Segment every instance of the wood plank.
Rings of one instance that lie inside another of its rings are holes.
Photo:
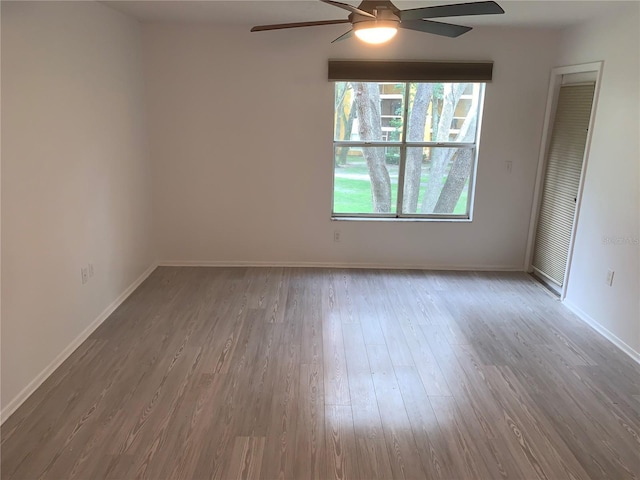
[[[416,369],[419,374],[427,395],[447,396],[451,394],[447,381],[434,355],[430,345],[425,336],[421,325],[409,318],[400,319],[400,328],[404,335],[407,345],[415,364]]]
[[[349,377],[349,386],[352,403],[352,412],[357,444],[358,462],[362,479],[384,479],[393,478],[379,412],[376,394],[373,383],[366,349],[361,329],[359,324],[342,324]]]
[[[264,478],[270,479],[293,478],[294,454],[295,456],[297,423],[299,415],[299,405],[297,400],[299,396],[300,380],[299,346],[292,342],[285,341],[279,345],[277,356],[279,360],[273,384],[273,390],[272,409],[269,413],[269,422],[263,458],[262,473]]]
[[[264,437],[237,437],[231,455],[229,473],[223,477],[226,479],[233,480],[257,480],[261,478],[261,466],[263,458],[265,439]]]
[[[335,300],[335,286],[330,275],[323,284],[320,292],[322,296],[322,331],[324,374],[324,400],[326,405],[350,405],[351,403],[348,385],[348,378],[342,330],[342,324],[339,309]]]
[[[293,474],[296,479],[324,479],[326,475],[326,458],[324,428],[325,428],[321,367],[317,364],[301,364],[300,369],[300,385],[298,401],[299,405],[299,414],[296,426],[296,437]]]
[[[378,307],[377,290],[373,288],[371,278],[375,278],[375,273],[367,272],[359,272],[351,275],[357,279],[352,281],[352,286],[354,293],[356,305],[356,310],[365,344],[374,345],[382,345],[386,344],[385,337],[381,327]]]
[[[327,463],[327,478],[332,478],[338,480],[345,480],[361,478],[359,472],[358,461],[352,411],[350,406],[336,405],[325,405],[325,432]]]
[[[421,458],[418,452],[413,433],[409,427],[410,424],[396,378],[393,366],[386,346],[380,345],[368,345],[367,350],[371,372],[383,430],[389,456],[391,468],[394,478],[420,478],[424,477]]]
[[[457,473],[456,478],[467,480],[490,478],[495,478],[488,470],[478,449],[463,419],[463,415],[459,410],[455,401],[454,397],[444,397],[434,396],[429,398],[441,432],[445,440],[449,457],[452,461],[452,467]]]
[[[286,305],[290,275],[290,269],[280,269],[277,279],[277,286],[275,295],[271,298],[267,298],[266,310],[268,314],[268,321],[274,323],[283,323],[286,309]]]
[[[409,349],[405,338],[400,327],[400,323],[396,309],[396,298],[388,294],[379,294],[386,289],[386,283],[383,277],[369,276],[369,285],[373,292],[377,292],[371,303],[375,306],[377,318],[383,333],[385,343],[394,366],[415,366],[413,357]]]
[[[361,297],[361,291],[354,286],[354,272],[344,269],[333,270],[329,273],[331,282],[334,287],[335,304],[340,314],[341,323],[359,323],[359,316],[360,310],[359,305],[356,305],[357,297]]]
[[[422,466],[427,478],[434,479],[452,479],[460,476],[461,472],[453,472],[454,460],[452,456],[454,452],[449,451],[444,437],[438,425],[437,420],[429,399],[424,389],[419,375],[414,367],[395,367],[396,376],[419,454],[422,462]]]

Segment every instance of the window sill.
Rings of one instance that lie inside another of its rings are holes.
[[[447,218],[425,217],[370,217],[348,216],[332,216],[331,221],[379,222],[398,222],[402,223],[409,222],[427,222],[434,223],[432,222],[455,223],[472,223],[472,218]]]

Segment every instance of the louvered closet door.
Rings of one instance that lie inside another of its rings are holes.
[[[582,84],[578,85],[566,85],[561,87],[551,136],[535,242],[533,266],[537,272],[560,286],[563,286],[572,229],[574,222],[576,203],[594,92],[595,84]]]

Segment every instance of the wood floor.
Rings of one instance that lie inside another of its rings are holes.
[[[160,268],[2,425],[2,479],[208,479],[212,478],[315,479],[603,479],[622,480],[640,477],[640,367],[577,319],[525,273],[465,273],[275,268]]]

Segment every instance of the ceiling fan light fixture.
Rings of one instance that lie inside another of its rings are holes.
[[[357,37],[364,42],[371,44],[382,44],[392,39],[397,33],[399,21],[365,21],[354,24],[354,32]]]

